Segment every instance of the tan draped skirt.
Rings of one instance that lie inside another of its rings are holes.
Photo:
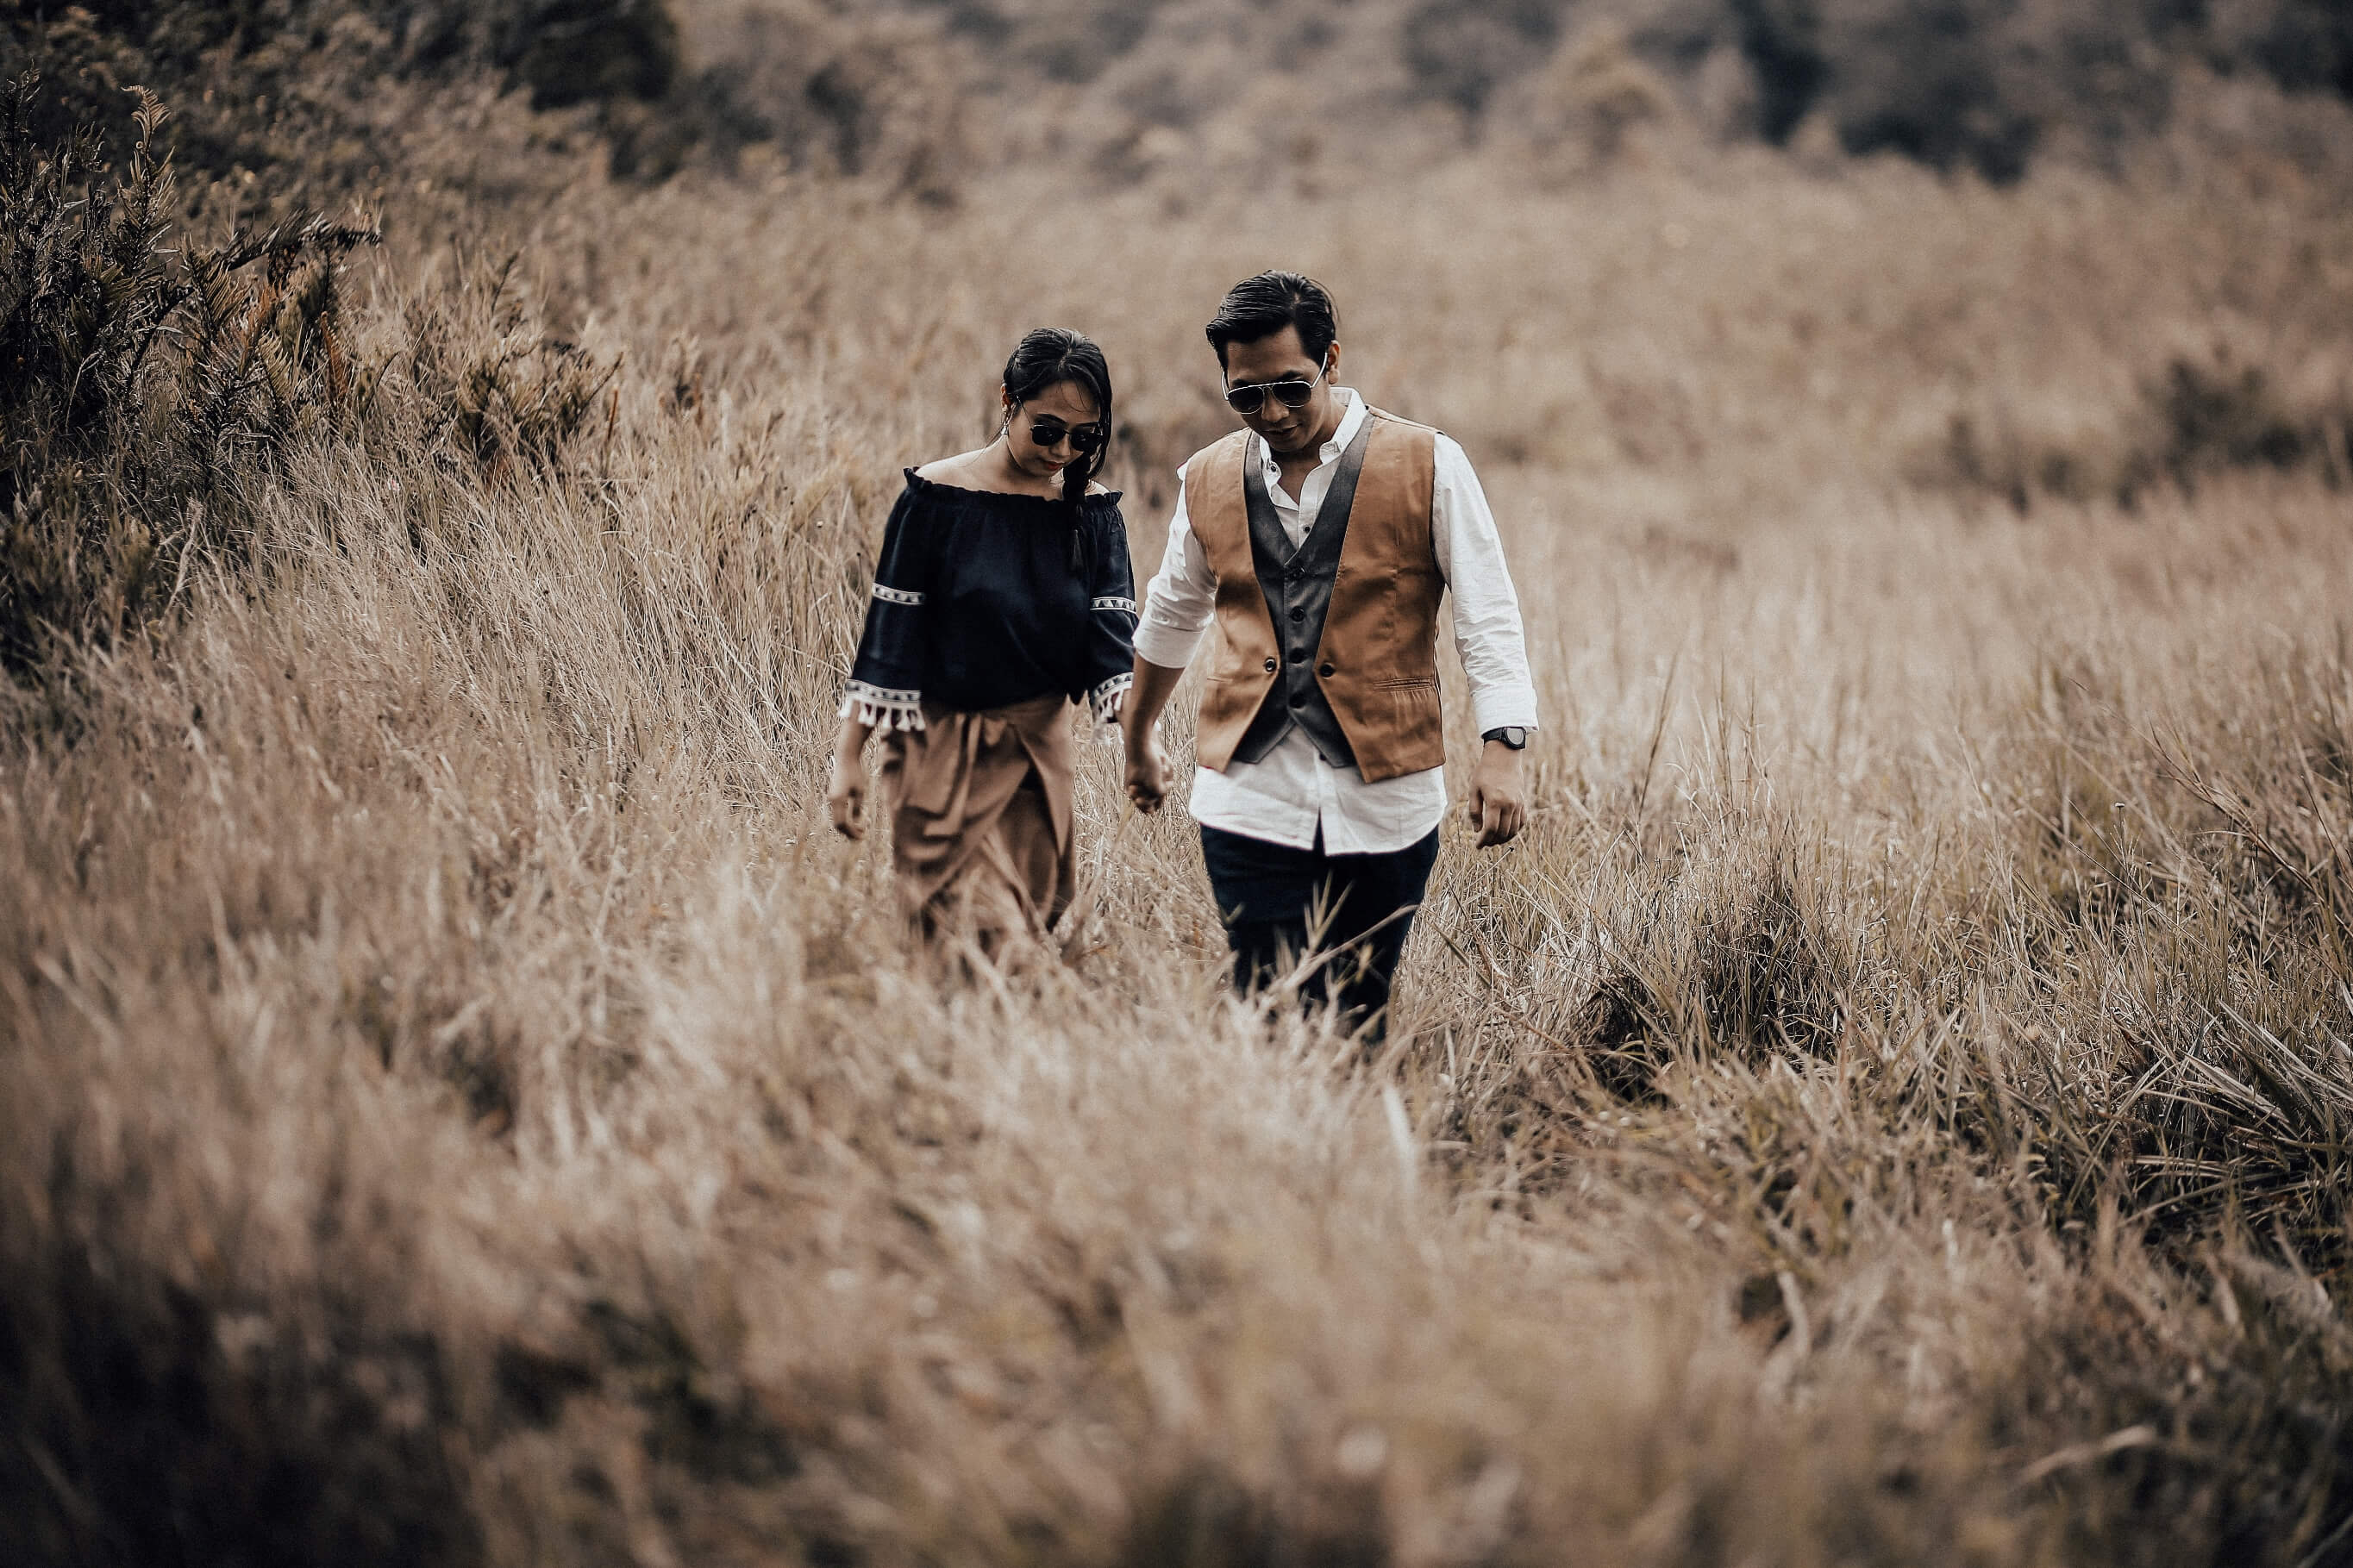
[[[1011,945],[1040,938],[1071,903],[1076,877],[1072,810],[1074,778],[1067,701],[1055,694],[979,713],[924,709],[925,729],[889,731],[885,740],[881,783],[892,811],[894,865],[902,907],[926,938],[968,934],[993,958]]]

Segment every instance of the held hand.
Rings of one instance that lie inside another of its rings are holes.
[[[1485,744],[1474,774],[1466,805],[1468,814],[1479,828],[1478,847],[1484,849],[1507,843],[1523,830],[1527,818],[1527,795],[1521,753],[1493,741]]]
[[[1158,743],[1155,726],[1138,734],[1130,734],[1125,744],[1125,784],[1128,795],[1139,812],[1149,815],[1159,810],[1166,792],[1166,764]]]
[[[862,839],[865,828],[863,815],[867,785],[861,755],[844,756],[838,752],[834,758],[826,798],[832,823],[838,833],[853,841]]]

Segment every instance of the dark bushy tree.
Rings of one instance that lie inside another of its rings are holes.
[[[2240,5],[2227,9],[2222,19],[2226,57],[2253,65],[2292,90],[2323,90],[2353,99],[2353,5],[2345,0],[2265,0],[2262,4]]]
[[[1422,94],[1455,103],[1472,114],[1479,113],[1496,87],[1545,58],[1560,36],[1567,0],[1425,0],[1406,16],[1402,37],[1405,62]]]
[[[36,71],[48,86],[32,128],[53,142],[79,130],[94,132],[110,160],[123,161],[138,135],[126,84],[139,83],[180,106],[165,135],[175,163],[193,174],[281,168],[301,174],[314,192],[364,184],[383,156],[370,147],[365,116],[353,112],[374,81],[386,76],[437,78],[488,70],[529,91],[536,106],[660,99],[680,78],[679,33],[663,0],[215,0],[165,5],[148,0],[100,0],[89,5],[21,4],[0,7],[0,81]]]
[[[1843,148],[1853,153],[1894,151],[1942,169],[1968,168],[1999,182],[2018,178],[2037,151],[2063,124],[2093,146],[2112,147],[2159,122],[2165,108],[2163,58],[2156,46],[2179,0],[2129,0],[2119,5],[2077,7],[2023,0],[1727,0],[1759,86],[1759,130],[1768,140],[1784,141],[1810,113],[1827,115]]]

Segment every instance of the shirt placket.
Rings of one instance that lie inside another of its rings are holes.
[[[1318,467],[1302,482],[1295,501],[1285,506],[1279,466],[1274,464],[1270,452],[1261,456],[1262,473],[1286,533],[1295,549],[1302,546],[1311,531],[1323,497],[1315,492],[1318,479],[1324,477],[1337,455],[1332,444],[1327,444]],[[1326,853],[1343,852],[1355,847],[1355,837],[1347,831],[1337,788],[1337,771],[1318,760],[1305,769],[1313,802],[1307,833],[1311,845],[1319,833]],[[1314,507],[1310,506],[1310,496],[1314,496]]]
[[[1309,494],[1315,489],[1317,479],[1325,477],[1340,453],[1335,444],[1326,443],[1318,467],[1302,482],[1296,500],[1286,503],[1280,468],[1268,451],[1261,456],[1261,472],[1278,516],[1295,549],[1303,544],[1312,530],[1324,496],[1316,492],[1314,506],[1309,506]]]
[[[1320,827],[1326,854],[1350,852],[1356,847],[1353,836],[1345,832],[1345,821],[1336,785],[1338,771],[1328,765],[1319,765],[1312,768],[1316,801],[1316,826]]]

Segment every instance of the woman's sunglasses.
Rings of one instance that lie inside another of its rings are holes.
[[[1329,368],[1328,362],[1312,380],[1303,382],[1293,379],[1230,386],[1224,392],[1225,400],[1236,413],[1246,416],[1256,414],[1261,409],[1268,395],[1271,394],[1286,409],[1296,410],[1306,405]]]
[[[1029,424],[1029,438],[1041,448],[1051,448],[1067,438],[1074,450],[1082,454],[1091,454],[1102,447],[1106,440],[1105,426],[1100,422],[1071,426],[1051,416],[1034,416]]]

